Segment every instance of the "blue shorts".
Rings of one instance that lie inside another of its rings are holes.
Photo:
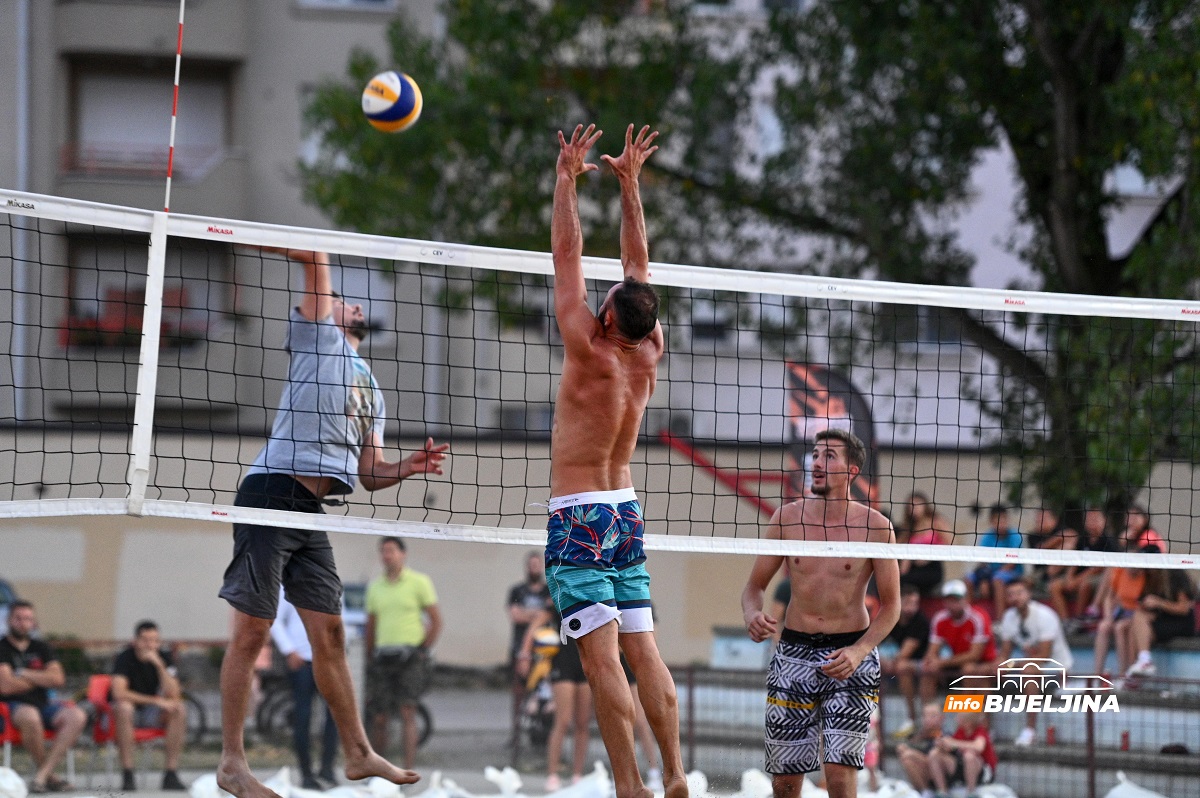
[[[646,570],[643,546],[644,520],[634,490],[630,489],[583,493],[551,499],[545,556],[547,585],[562,620],[560,635],[563,640],[581,637],[613,620],[618,620],[621,633],[647,632],[653,629],[650,601],[650,577]]]
[[[23,706],[32,706],[39,711],[43,726],[43,728],[49,730],[54,728],[53,723],[58,714],[66,705],[63,701],[49,701],[44,706],[40,707],[20,701],[9,701],[6,702],[9,709],[10,717],[15,714],[17,710]]]

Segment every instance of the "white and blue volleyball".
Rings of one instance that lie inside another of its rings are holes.
[[[415,81],[406,74],[390,70],[374,76],[364,90],[362,96],[362,109],[370,124],[378,130],[389,133],[395,133],[405,130],[417,121],[421,113],[423,104],[421,91]]]

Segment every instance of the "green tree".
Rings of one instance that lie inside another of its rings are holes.
[[[308,195],[340,224],[372,232],[546,249],[556,130],[586,119],[618,135],[626,121],[649,122],[663,130],[665,148],[646,170],[646,207],[657,258],[949,285],[965,283],[974,259],[958,245],[952,218],[970,197],[972,171],[986,151],[1004,146],[1015,162],[1021,232],[1013,246],[1043,290],[1115,296],[1195,297],[1197,153],[1200,149],[1200,111],[1193,92],[1200,70],[1200,3],[1183,0],[1088,2],[1084,0],[824,0],[799,13],[779,12],[762,18],[697,13],[691,3],[565,3],[524,0],[449,0],[445,38],[429,42],[400,20],[391,29],[392,60],[420,77],[428,109],[419,125],[399,137],[379,136],[361,123],[357,90],[380,66],[361,54],[351,59],[348,83],[322,87],[307,111],[325,142],[321,161],[305,173]],[[1019,455],[1025,468],[1013,491],[1029,484],[1058,506],[1103,499],[1120,508],[1145,481],[1154,460],[1196,456],[1194,411],[1199,353],[1191,324],[1070,317],[995,317],[948,309],[943,318],[1001,365],[1000,395],[978,397],[1003,428],[1004,450]],[[1105,222],[1122,201],[1109,182],[1117,167],[1132,167],[1169,187],[1169,197],[1130,254],[1109,254]],[[616,254],[617,206],[612,180],[589,186],[585,235],[594,254]]]

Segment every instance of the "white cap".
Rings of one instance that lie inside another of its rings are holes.
[[[961,580],[956,579],[945,582],[941,590],[941,595],[944,597],[957,596],[955,597],[965,598],[968,592],[966,584]]]

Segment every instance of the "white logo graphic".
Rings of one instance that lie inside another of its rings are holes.
[[[1112,681],[1100,675],[1069,675],[1062,663],[1050,658],[1011,658],[998,665],[996,675],[966,675],[954,680],[949,687],[951,694],[946,697],[943,709],[948,712],[1042,712],[1053,713],[1091,711],[1095,712],[1120,711]]]

